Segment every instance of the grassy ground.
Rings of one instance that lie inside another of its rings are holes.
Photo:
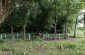
[[[13,55],[11,54],[18,55],[85,55],[85,39],[83,38],[84,39],[80,39],[68,40],[56,41],[58,40],[50,41],[44,41],[40,40],[42,41],[38,41],[34,40],[36,41],[31,41],[17,40],[11,40],[13,41],[10,40],[0,41],[0,55],[3,55],[4,52],[5,54],[4,55],[6,54],[6,52],[10,52],[12,53],[7,55]]]
[[[81,30],[77,29],[77,37],[81,38],[85,38],[84,33],[85,30]],[[73,36],[74,36],[74,31],[71,31],[70,35]]]
[[[84,35],[84,31],[82,30],[77,30],[77,36],[80,37],[85,37]]]
[[[47,41],[43,40],[34,40],[30,41],[26,40],[0,40],[0,55],[8,55],[6,54],[11,55],[85,55],[85,40],[84,36],[85,38],[84,34],[84,30],[77,30],[77,37],[82,37],[84,38],[72,39],[74,38],[67,40],[51,40]],[[73,31],[69,34],[72,36],[73,36],[74,32]]]

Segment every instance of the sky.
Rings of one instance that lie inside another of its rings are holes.
[[[80,10],[80,14],[81,13],[78,17],[78,19],[84,18],[84,15],[85,9],[81,9],[83,10]],[[78,23],[77,27],[84,27],[84,23]]]

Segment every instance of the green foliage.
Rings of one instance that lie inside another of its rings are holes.
[[[23,26],[25,27],[27,32],[53,32],[54,28],[55,20],[55,15],[56,17],[56,21],[57,27],[56,25],[57,30],[60,30],[60,34],[61,33],[65,31],[65,25],[68,31],[69,31],[73,29],[74,27],[75,22],[76,18],[77,15],[80,9],[84,8],[85,3],[84,5],[84,3],[85,1],[81,0],[68,0],[70,1],[66,0],[53,0],[55,1],[49,0],[28,0],[30,1],[26,0],[16,0],[15,3],[16,6],[18,5],[20,7],[16,7],[15,8],[11,14],[2,25],[2,27],[0,28],[2,31],[0,32],[10,32],[10,26],[13,26],[14,27],[14,31],[16,32],[20,32],[23,30],[21,30]],[[56,11],[55,8],[55,6],[56,7]],[[56,3],[56,6],[55,5]],[[8,30],[5,30],[6,29]]]
[[[4,40],[0,40],[0,43],[4,43]]]

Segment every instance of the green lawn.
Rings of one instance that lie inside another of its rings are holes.
[[[77,37],[84,38],[85,38],[84,33],[85,30],[77,30]],[[73,36],[74,36],[74,31],[71,31],[70,35]]]
[[[31,41],[17,40],[11,40],[13,41],[10,40],[0,41],[0,52],[3,51],[9,51],[13,53],[11,54],[18,55],[85,55],[85,39],[80,39],[76,40],[76,38],[74,41],[70,40],[66,40],[58,41],[54,40],[56,41],[41,41],[43,40],[39,41]],[[0,55],[3,55],[2,52]]]

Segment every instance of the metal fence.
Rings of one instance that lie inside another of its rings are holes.
[[[6,34],[0,34],[0,39],[17,39],[25,37],[24,36],[24,34],[20,33],[9,34],[5,33]],[[26,33],[25,36],[26,38],[30,38],[30,34],[28,33]]]
[[[66,34],[43,34],[43,39],[65,39],[63,38],[69,39],[69,34],[65,35]]]
[[[24,35],[23,33],[18,33],[10,34],[4,33],[6,34],[0,34],[0,39],[17,39],[24,38],[25,35],[25,39],[26,38],[30,40],[31,40],[31,39],[36,37],[36,38],[49,39],[60,39],[66,37],[67,40],[69,37],[68,33],[65,37],[65,34],[44,34],[36,35],[28,33],[27,33]]]

